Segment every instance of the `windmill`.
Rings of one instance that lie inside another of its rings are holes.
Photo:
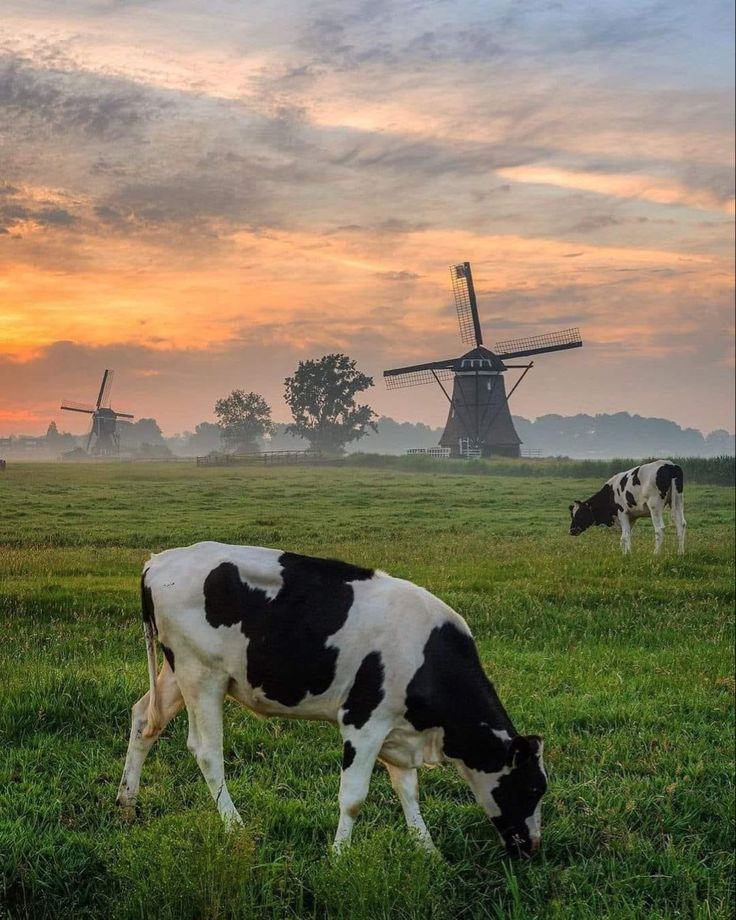
[[[445,428],[439,443],[454,457],[471,457],[497,455],[519,457],[521,441],[514,427],[507,401],[532,367],[533,361],[526,364],[508,364],[509,360],[573,348],[582,347],[578,328],[497,343],[492,350],[484,346],[470,264],[465,262],[450,267],[450,271],[462,342],[473,347],[460,357],[383,371],[387,388],[394,389],[436,382],[449,402],[449,412]],[[503,375],[508,369],[521,369],[522,373],[507,396]],[[453,381],[451,396],[444,384]]]
[[[110,392],[114,371],[105,369],[95,406],[67,401],[63,402],[60,409],[92,415],[92,425],[87,441],[86,450],[95,455],[110,455],[119,453],[119,436],[117,432],[117,418],[133,419],[134,415],[115,411],[109,405]]]

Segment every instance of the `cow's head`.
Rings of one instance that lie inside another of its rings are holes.
[[[543,740],[536,735],[524,736],[519,735],[509,741],[505,764],[501,770],[489,773],[479,770],[460,769],[472,788],[479,803],[485,810],[502,839],[510,855],[528,858],[539,848],[541,837],[541,800],[547,788],[547,777],[543,761]]]
[[[589,503],[584,501],[575,501],[569,507],[571,519],[571,524],[569,534],[576,537],[595,523],[595,518],[591,507]]]

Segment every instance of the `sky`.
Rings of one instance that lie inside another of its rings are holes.
[[[213,402],[236,387],[264,394],[277,420],[287,420],[282,383],[300,360],[346,351],[376,382],[364,397],[380,414],[437,425],[447,416],[445,398],[433,387],[386,391],[383,369],[461,354],[448,265],[467,260],[472,264],[486,344],[578,325],[584,348],[540,357],[511,402],[513,413],[526,416],[624,411],[666,417],[701,430],[734,429],[733,9],[731,2],[668,0],[272,0],[258,5],[241,0],[3,0],[0,24],[0,434],[43,433],[52,418],[64,431],[83,432],[87,417],[59,412],[60,400],[94,401],[104,367],[114,368],[112,407],[157,420],[168,435],[213,418]]]

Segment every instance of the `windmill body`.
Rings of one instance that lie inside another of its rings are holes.
[[[508,406],[504,377],[507,368],[495,354],[481,345],[463,355],[454,366],[453,389],[445,429],[439,443],[443,447],[449,448],[452,456],[488,456],[492,453],[507,456],[519,456],[521,441],[515,430]]]
[[[95,405],[88,405],[64,401],[60,408],[66,411],[71,411],[92,415],[92,425],[87,440],[86,451],[95,456],[111,456],[119,454],[119,435],[117,429],[117,418],[133,419],[134,415],[115,411],[109,405],[110,392],[114,371],[105,369],[97,399]]]
[[[508,404],[509,398],[533,365],[507,363],[512,359],[583,346],[578,330],[573,329],[497,344],[493,350],[484,346],[470,264],[466,262],[450,267],[462,342],[474,346],[460,357],[384,371],[387,388],[409,387],[434,382],[439,385],[449,404],[448,419],[439,445],[449,449],[452,457],[502,456],[519,457],[521,450],[521,441],[514,427]],[[507,395],[504,374],[510,369],[518,369],[523,372]],[[446,385],[452,382],[451,395]]]

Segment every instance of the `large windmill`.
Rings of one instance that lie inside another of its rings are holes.
[[[436,382],[442,390],[450,405],[446,426],[439,444],[449,449],[452,457],[488,456],[492,455],[519,456],[521,441],[514,427],[507,401],[534,364],[508,364],[509,360],[582,346],[579,329],[573,328],[547,334],[497,343],[492,351],[484,346],[470,264],[465,262],[450,268],[462,342],[474,347],[460,357],[383,371],[387,388],[392,389]],[[522,373],[507,396],[503,375],[508,369],[521,369]],[[448,393],[444,383],[453,380],[452,395]]]
[[[84,413],[92,416],[92,426],[88,436],[86,450],[94,455],[111,455],[119,453],[119,436],[117,432],[117,418],[133,419],[134,415],[115,411],[109,406],[110,392],[114,371],[105,369],[96,403],[91,405],[65,401],[60,405],[62,410]]]

